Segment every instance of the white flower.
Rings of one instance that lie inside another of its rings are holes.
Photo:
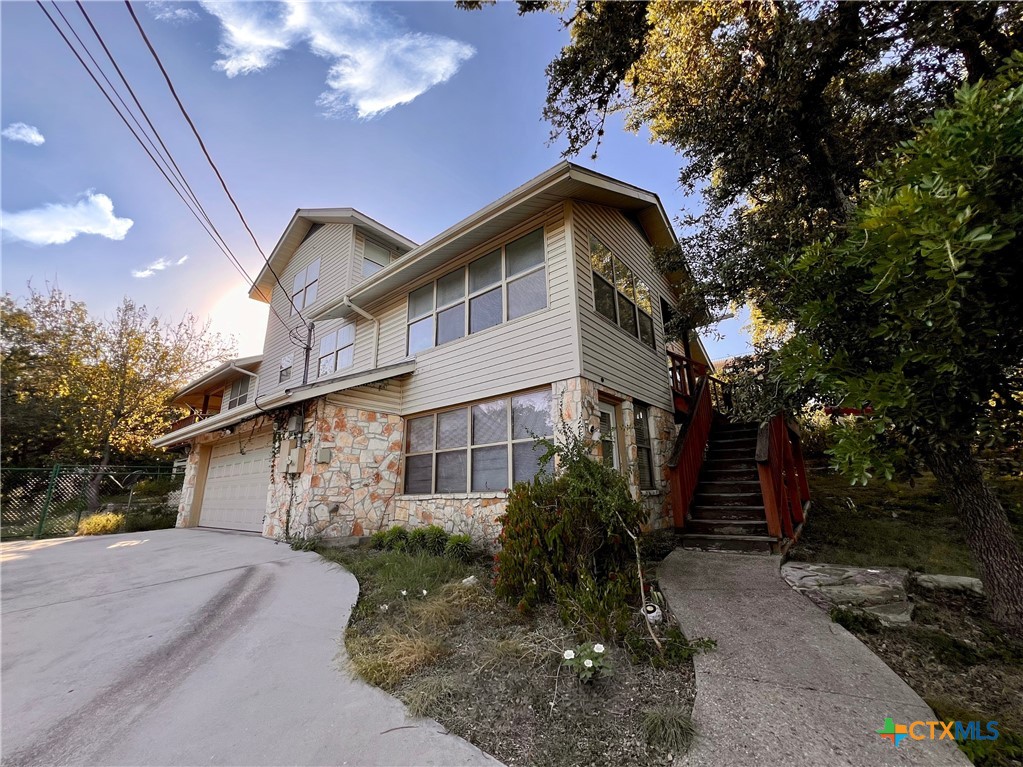
[[[389,605],[387,604],[384,604],[380,605],[380,611],[383,612],[387,612],[389,609]]]
[[[407,590],[404,589],[400,592],[402,596],[407,596]]]
[[[591,668],[593,665],[593,661],[589,659],[585,659],[587,660],[584,660],[584,666],[587,668]]]
[[[564,654],[564,659],[569,660],[575,658],[575,654],[574,651],[570,650],[565,650],[563,656]]]
[[[429,593],[427,591],[426,589],[422,589],[422,595],[425,596]]]
[[[605,649],[603,645],[599,643],[598,643],[593,646],[594,653],[595,652],[599,654],[604,653]]]

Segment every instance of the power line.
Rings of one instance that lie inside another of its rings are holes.
[[[287,295],[294,310],[305,325],[309,324],[276,273],[254,234],[235,199],[231,193],[222,174],[213,160],[200,134],[178,95],[171,79],[160,58],[144,30],[129,1],[125,0],[125,4],[139,32],[163,75],[168,87],[185,119],[188,123],[200,146],[207,160],[236,211],[245,228],[281,290]]]
[[[37,4],[68,47],[147,155],[192,214],[236,270],[252,288],[256,288],[255,283],[233,253],[223,237],[213,224],[192,191],[169,151],[167,150],[170,161],[182,176],[183,183],[195,200],[195,205],[201,210],[209,225],[198,215],[175,181],[171,179],[164,167],[156,158],[116,104],[70,40],[47,10],[40,0],[36,0]],[[93,63],[112,91],[155,150],[155,145],[124,101],[72,25],[60,10],[56,3],[52,1],[55,8]],[[289,339],[304,350],[307,346],[305,341],[294,337],[294,331],[270,302],[270,310],[289,330]],[[104,49],[111,58],[109,51],[104,44]],[[160,140],[161,145],[166,149],[166,145]],[[94,26],[93,31],[99,36]],[[151,124],[146,114],[145,119]],[[139,103],[140,110],[144,111]]]

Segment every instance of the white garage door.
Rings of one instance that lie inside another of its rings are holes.
[[[270,432],[252,437],[235,437],[213,447],[204,492],[199,522],[199,526],[261,532],[266,507],[269,484]]]

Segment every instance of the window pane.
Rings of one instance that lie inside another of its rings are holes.
[[[334,371],[334,354],[332,353],[319,359],[318,368],[318,376],[321,377],[328,375]]]
[[[315,303],[317,295],[317,282],[313,282],[306,288],[303,307],[308,307]]]
[[[613,283],[614,277],[611,252],[601,243],[595,238],[591,236],[590,241],[591,263],[594,270],[605,277],[608,281]]]
[[[651,457],[651,449],[646,447],[638,447],[637,452],[639,482],[641,489],[654,489],[656,487],[653,476],[653,469]]]
[[[433,285],[432,283],[410,293],[409,298],[409,319],[415,319],[432,312],[434,306],[433,301]]]
[[[500,287],[470,299],[470,333],[475,333],[498,324],[502,321],[503,308],[502,303],[502,291]]]
[[[306,277],[305,279],[306,285],[310,284],[318,280],[320,265],[320,259],[318,258],[309,264],[306,270]]]
[[[338,329],[337,334],[337,348],[341,348],[350,345],[354,343],[355,327],[353,324],[348,324]]]
[[[464,269],[460,269],[439,279],[437,283],[437,306],[443,306],[464,297],[465,289],[465,284]]]
[[[640,279],[636,277],[635,282],[636,301],[639,308],[652,316],[652,297],[649,287]]]
[[[365,258],[362,265],[362,273],[363,277],[368,277],[380,271],[383,267],[370,260],[369,258]]]
[[[519,395],[512,398],[512,425],[513,439],[526,439],[535,436],[549,436],[553,434],[553,422],[551,414],[551,391],[541,391],[528,394]]]
[[[637,445],[650,447],[650,437],[649,430],[648,413],[645,407],[636,406],[634,410],[635,420],[636,439]]]
[[[546,450],[532,442],[525,442],[513,444],[513,483],[531,481],[540,471],[539,460]]]
[[[638,332],[635,306],[624,296],[619,293],[617,297],[619,312],[619,323],[621,327],[635,336],[638,336]]]
[[[430,316],[409,325],[408,335],[408,354],[412,355],[422,350],[430,348],[434,345],[434,335],[433,331],[434,325],[434,318]]]
[[[641,341],[651,347],[655,347],[654,329],[652,317],[640,311],[639,316],[639,333]]]
[[[371,270],[377,271],[384,266],[388,265],[390,261],[390,252],[385,248],[373,242],[366,240],[364,248],[364,264],[363,273],[368,274],[373,272],[367,271],[367,267],[378,267]]]
[[[407,456],[405,462],[406,477],[405,486],[406,493],[415,494],[426,494],[431,493],[432,465],[433,454]]]
[[[352,366],[354,361],[354,347],[350,345],[340,350],[337,354],[337,360],[336,369],[344,369]]]
[[[473,406],[472,411],[473,422],[472,427],[472,440],[474,445],[505,441],[507,437],[507,419],[506,400],[502,399]]]
[[[616,323],[616,314],[615,309],[616,293],[614,287],[609,283],[594,275],[594,297],[595,307],[598,312],[612,321]]]
[[[439,449],[459,447],[465,447],[467,440],[467,428],[468,408],[461,409],[439,413],[437,417],[437,445]]]
[[[465,449],[456,451],[437,453],[436,472],[436,493],[463,493],[467,491],[467,453]]]
[[[501,281],[501,254],[499,249],[476,260],[469,265],[469,291],[474,292]]]
[[[407,442],[407,450],[414,453],[432,451],[434,443],[434,415],[407,420],[408,437]]]
[[[540,269],[530,274],[508,283],[508,319],[511,320],[547,307],[546,283],[546,269]]]
[[[619,259],[615,263],[616,285],[619,291],[624,294],[630,299],[635,300],[635,290],[634,275],[631,269]]]
[[[293,293],[298,293],[304,289],[305,285],[305,279],[306,271],[303,269],[297,273],[294,279],[293,288]]]
[[[614,452],[615,442],[613,432],[613,425],[611,421],[611,416],[607,411],[600,410],[600,435],[602,462],[607,466],[615,466],[615,457]]]
[[[465,306],[464,302],[437,313],[437,345],[442,344],[463,337],[465,333],[465,319],[464,314]]]
[[[508,473],[507,468],[508,450],[506,445],[473,449],[472,486],[472,491],[503,491],[508,485]]]
[[[332,331],[321,338],[319,348],[320,356],[324,356],[333,352],[336,348],[335,342],[336,338],[336,333]]]
[[[542,228],[513,241],[506,246],[506,260],[508,276],[515,275],[544,262],[544,233]]]

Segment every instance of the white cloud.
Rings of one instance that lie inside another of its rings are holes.
[[[42,145],[45,141],[45,138],[38,128],[21,122],[11,124],[0,133],[4,137],[10,140],[24,142],[36,146]]]
[[[286,51],[304,42],[315,55],[330,61],[326,83],[329,89],[322,93],[317,102],[329,117],[353,113],[362,118],[372,118],[402,104],[408,103],[431,88],[450,79],[475,52],[473,46],[442,36],[406,31],[368,4],[343,2],[311,3],[294,0],[270,3],[228,2],[204,0],[202,7],[220,21],[222,34],[216,67],[230,77],[258,72],[274,65]]]
[[[157,21],[161,21],[175,23],[182,23],[194,21],[198,19],[200,14],[178,2],[170,2],[166,0],[152,0],[147,3],[147,8]]]
[[[189,256],[185,255],[175,261],[163,258],[158,259],[143,269],[139,270],[132,270],[132,276],[136,278],[143,279],[153,276],[156,272],[165,270],[171,267],[182,265],[188,260]]]
[[[105,194],[89,192],[83,193],[78,201],[72,204],[48,204],[38,208],[14,213],[2,212],[0,227],[6,237],[37,245],[65,244],[80,234],[95,234],[114,240],[123,240],[134,223],[131,219],[114,216],[112,200]]]

